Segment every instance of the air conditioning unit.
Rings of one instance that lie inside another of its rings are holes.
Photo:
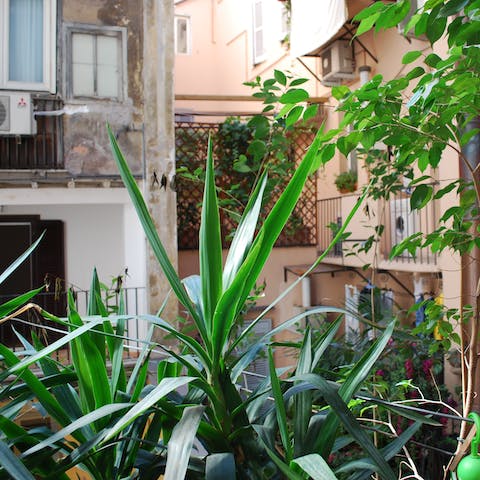
[[[341,84],[343,80],[355,78],[355,70],[352,46],[348,40],[338,40],[321,52],[322,84],[326,86],[332,86]]]
[[[410,209],[410,198],[404,198],[402,199],[395,199],[390,201],[390,221],[392,244],[397,244],[399,243],[409,236],[417,232],[417,220],[418,214]]]
[[[22,92],[0,92],[0,135],[34,135],[36,132],[36,122],[33,113],[33,104],[31,94]]]
[[[422,8],[426,2],[426,0],[410,0],[410,10],[408,14],[402,22],[398,26],[398,30],[401,34],[406,36],[410,38],[414,38],[422,40],[428,40],[425,35],[417,36],[415,34],[414,28],[405,33],[405,28],[410,20],[418,9]]]

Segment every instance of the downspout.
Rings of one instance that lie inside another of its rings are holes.
[[[461,328],[462,352],[467,355],[471,372],[467,372],[467,365],[462,354],[462,389],[464,394],[463,407],[463,415],[467,416],[470,411],[480,411],[480,368],[478,368],[479,354],[479,338],[480,288],[480,250],[476,245],[472,251],[461,256],[461,296],[462,324]],[[462,154],[460,158],[460,178],[474,183],[477,190],[477,209],[479,205],[478,190],[480,183],[480,136],[477,132],[462,149]],[[463,133],[480,128],[480,117],[476,117],[467,124]],[[464,305],[470,305],[474,307],[473,315],[467,324],[462,321],[465,314]],[[477,218],[472,218],[471,232],[474,236],[478,230],[479,222]],[[460,438],[464,438],[466,423],[463,423]]]

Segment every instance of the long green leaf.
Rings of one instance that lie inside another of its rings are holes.
[[[184,478],[187,471],[190,456],[197,430],[205,408],[204,406],[194,406],[185,408],[184,412],[180,421],[173,430],[172,436],[168,442],[167,461],[164,480],[180,480]]]
[[[58,441],[70,435],[77,430],[81,429],[86,426],[88,426],[98,420],[106,417],[120,410],[126,409],[132,405],[129,403],[115,403],[113,404],[105,405],[79,418],[60,430],[51,435],[43,441],[32,447],[23,453],[21,457],[26,457],[36,452],[53,445]]]
[[[347,310],[335,307],[330,307],[320,306],[299,314],[283,322],[268,332],[255,342],[248,347],[246,351],[241,354],[237,358],[232,364],[232,377],[235,382],[242,373],[254,359],[260,350],[265,347],[266,344],[270,342],[271,338],[286,329],[296,324],[310,315],[329,313],[348,314]],[[244,332],[240,335],[244,338]]]
[[[261,243],[257,242],[252,248],[247,258],[241,266],[230,286],[224,293],[219,301],[213,317],[213,330],[212,334],[213,350],[213,363],[217,365],[223,363],[224,359],[224,353],[228,348],[229,342],[228,340],[236,319],[243,305],[242,302],[244,285],[255,266],[257,257],[261,247]],[[261,237],[264,234],[260,233]]]
[[[193,354],[197,355],[198,359],[202,362],[203,367],[208,371],[210,371],[212,367],[212,362],[208,354],[197,340],[188,335],[184,334],[164,320],[158,317],[151,315],[141,315],[140,318],[144,319],[156,325],[160,328],[168,332],[191,350]]]
[[[348,403],[361,384],[369,374],[376,361],[383,351],[393,332],[395,322],[393,321],[387,327],[381,336],[373,344],[356,364],[348,374],[341,386],[338,393],[344,402]],[[338,427],[338,418],[333,412],[328,415],[324,425],[322,427],[322,436],[319,438],[316,431],[312,430],[309,434],[308,441],[312,441],[314,446],[315,452],[321,442],[322,446],[320,454],[325,455],[332,448],[335,437],[335,433]]]
[[[330,468],[325,460],[320,455],[316,454],[310,454],[294,459],[292,463],[296,464],[306,473],[314,480],[338,480],[334,473]]]
[[[19,459],[15,456],[4,442],[0,439],[0,463],[9,474],[16,480],[35,480],[35,479]]]
[[[204,343],[210,342],[210,332],[207,333],[207,329],[203,315],[202,306],[202,286],[201,279],[199,275],[191,275],[191,276],[184,278],[182,282],[186,290],[189,297],[197,311],[199,317],[198,321],[196,325],[199,333]]]
[[[421,427],[421,423],[416,422],[411,425],[400,435],[387,445],[381,449],[382,454],[386,460],[392,459],[405,445]],[[341,467],[337,469],[337,473],[342,473],[349,470],[356,472],[348,480],[366,480],[371,477],[373,471],[371,459],[364,459],[369,462],[369,464],[365,472],[359,472],[354,462]]]
[[[255,233],[262,203],[263,196],[267,182],[267,176],[265,172],[260,179],[255,189],[250,197],[237,228],[229,250],[224,269],[223,276],[223,285],[224,291],[228,289],[248,253],[250,247]]]
[[[256,260],[253,268],[249,275],[245,280],[242,293],[238,303],[243,304],[250,293],[258,278],[272,250],[275,243],[288,220],[301,194],[309,174],[311,165],[314,160],[317,153],[322,142],[322,129],[320,129],[294,174],[265,220],[261,228],[252,245],[248,256],[255,252]],[[258,242],[260,244],[258,252],[255,247]]]
[[[103,441],[107,441],[112,438],[134,421],[137,417],[141,415],[152,406],[160,399],[172,391],[177,389],[195,380],[195,377],[181,377],[177,378],[166,378],[161,381],[159,385],[154,388],[151,392],[135,405],[120,419],[110,428],[104,432]]]
[[[8,315],[16,310],[26,303],[39,293],[45,288],[41,287],[30,291],[24,294],[18,296],[13,299],[6,302],[0,305],[0,319]]]
[[[355,438],[360,446],[366,451],[373,461],[375,465],[375,470],[381,474],[381,478],[387,480],[396,480],[396,476],[381,453],[374,445],[370,438],[352,414],[347,405],[331,385],[319,375],[315,374],[304,374],[304,375],[293,377],[292,381],[302,380],[314,385],[332,409],[335,415],[344,426],[351,436]],[[322,439],[328,444],[331,438]]]
[[[45,356],[49,355],[63,346],[70,343],[74,339],[82,335],[93,328],[97,325],[102,323],[103,319],[101,318],[92,318],[90,322],[70,332],[60,339],[49,345],[39,352],[26,358],[13,366],[9,371],[11,373],[15,373],[35,363]]]
[[[8,278],[18,267],[20,265],[24,262],[35,249],[38,245],[44,236],[45,232],[43,232],[37,240],[21,255],[4,270],[0,275],[0,284],[4,282],[6,278]]]
[[[218,453],[216,454],[211,454],[206,457],[205,476],[205,480],[236,480],[236,468],[234,456],[232,453]]]
[[[299,457],[304,452],[305,448],[304,444],[309,422],[312,415],[312,395],[310,391],[304,391],[295,396],[294,401],[293,421],[294,441],[294,453],[295,457]],[[296,368],[296,374],[310,373],[312,370],[312,346],[311,331],[308,327],[305,333]]]
[[[234,351],[237,346],[244,341],[247,336],[261,319],[295,288],[299,285],[303,278],[307,277],[326,257],[336,243],[338,243],[356,213],[359,209],[367,195],[372,182],[365,188],[365,189],[349,213],[343,224],[327,247],[317,259],[310,266],[310,267],[287,288],[260,313],[237,338],[230,347],[228,354]]]
[[[37,398],[48,413],[62,426],[70,423],[71,419],[68,415],[65,410],[36,376],[36,375],[23,366],[19,375],[29,387],[31,391]],[[21,362],[13,352],[2,344],[0,344],[0,354],[7,366],[13,370],[17,365],[21,364]]]
[[[369,374],[375,363],[385,348],[393,332],[395,324],[393,320],[386,328],[382,334],[367,351],[348,374],[339,390],[339,394],[345,402],[349,401],[362,383]]]
[[[207,331],[212,332],[213,326],[213,315],[222,292],[222,249],[220,220],[215,183],[213,156],[213,149],[211,139],[209,137],[208,145],[207,160],[204,192],[201,216],[201,220],[199,236],[199,247],[200,273],[202,288],[202,306],[203,314],[207,327]]]
[[[91,336],[87,335],[76,336],[70,341],[72,362],[79,379],[79,392],[83,413],[87,413],[105,405],[112,403],[112,399],[105,359],[99,350],[99,345],[92,340]],[[71,292],[70,291],[68,296],[69,308],[69,319],[72,325],[78,325],[82,324],[82,320],[76,310]],[[88,317],[92,319],[66,336],[74,334],[79,330],[85,329],[87,331],[92,329],[103,323],[104,317]],[[97,432],[108,423],[108,418],[101,422],[95,425]]]
[[[271,447],[265,437],[264,431],[264,427],[258,425],[254,425],[254,429],[258,434],[258,439],[263,445],[268,455],[278,468],[288,480],[304,480],[304,477],[292,470],[290,466],[284,463],[279,457],[275,449]]]
[[[153,252],[178,299],[187,309],[197,323],[199,321],[198,314],[194,308],[176,272],[160,239],[153,221],[141,193],[126,161],[117,143],[115,136],[111,130],[110,126],[107,126],[108,135],[110,140],[114,158],[119,169],[122,179],[134,205],[146,236],[151,246]]]
[[[293,451],[289,436],[287,418],[285,405],[280,383],[279,379],[276,373],[275,368],[272,349],[270,347],[268,353],[270,378],[275,407],[277,422],[279,428],[280,436],[285,454],[285,460],[287,464],[293,459]]]

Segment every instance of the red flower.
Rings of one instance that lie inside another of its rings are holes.
[[[407,379],[412,379],[414,375],[414,369],[413,362],[411,359],[407,359],[404,364],[405,368],[406,376]]]
[[[430,378],[432,374],[431,371],[433,364],[434,363],[432,359],[426,359],[428,360],[424,360],[422,364],[422,368],[425,375],[426,376]]]

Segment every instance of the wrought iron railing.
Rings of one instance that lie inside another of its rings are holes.
[[[63,129],[62,116],[55,113],[63,108],[63,101],[55,97],[39,95],[33,97],[34,112],[42,113],[35,116],[37,133],[33,135],[0,136],[0,170],[12,169],[29,170],[41,170],[60,169],[64,168],[63,159]],[[55,112],[50,114],[47,112]]]
[[[17,316],[0,325],[0,343],[5,345],[15,350],[22,349],[21,343],[14,331],[22,335],[30,341],[32,332],[35,332],[44,344],[49,344],[63,336],[66,329],[59,323],[45,319],[36,309],[32,308],[23,312]],[[126,341],[125,357],[129,358],[137,356],[137,352],[141,347],[141,334],[142,330],[138,316],[145,313],[144,309],[146,292],[145,288],[135,287],[123,289],[125,313],[133,318],[127,320],[124,336]],[[31,301],[48,312],[60,317],[67,317],[67,293],[63,292],[59,294],[52,292],[43,292],[34,297]],[[102,292],[104,301],[108,311],[113,314],[118,311],[119,299],[119,293],[113,289]],[[89,291],[75,291],[73,295],[76,308],[80,315],[86,315],[89,299]],[[17,295],[0,295],[0,304],[19,296]],[[70,355],[67,347],[56,354],[68,360]]]
[[[421,210],[415,211],[410,210],[410,195],[408,191],[402,191],[390,196],[388,200],[383,199],[376,201],[375,216],[378,225],[383,225],[383,233],[380,240],[379,249],[381,259],[388,260],[392,248],[406,238],[417,233],[428,234],[434,230],[436,222],[436,202],[431,202]],[[335,229],[342,225],[349,212],[345,205],[351,205],[351,202],[342,202],[344,196],[318,200],[318,251],[325,251],[333,238]],[[394,261],[398,263],[410,263],[435,265],[437,261],[437,255],[426,249],[417,249],[414,256],[406,251],[395,257]],[[332,258],[342,258],[347,248],[351,250],[352,242],[359,244],[367,238],[353,238],[349,237],[343,243],[339,242],[326,256]]]

